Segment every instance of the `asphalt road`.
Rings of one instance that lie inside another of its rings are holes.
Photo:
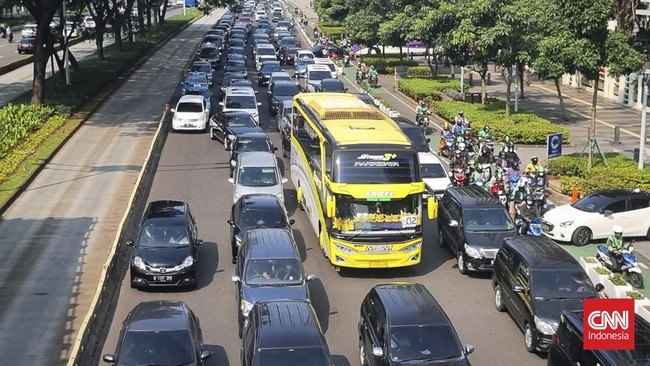
[[[0,329],[0,365],[58,365],[67,360],[69,350],[92,299],[112,242],[157,127],[165,105],[180,80],[181,71],[189,58],[193,47],[188,40],[198,40],[216,19],[216,15],[212,18],[202,19],[185,30],[155,54],[118,89],[76,133],[2,216],[0,223]]]
[[[374,284],[392,281],[416,281],[425,284],[445,309],[455,326],[463,342],[475,344],[476,352],[469,357],[474,365],[546,365],[545,358],[525,352],[522,334],[507,314],[496,312],[492,301],[493,293],[489,283],[489,276],[463,276],[458,273],[455,261],[449,253],[437,247],[437,235],[434,231],[435,223],[427,223],[422,264],[412,268],[389,270],[344,271],[340,274],[323,258],[317,244],[317,238],[308,224],[306,215],[295,207],[295,190],[288,184],[284,190],[290,216],[295,219],[294,234],[304,258],[306,272],[315,274],[320,278],[311,283],[312,300],[320,320],[336,365],[358,365],[357,330],[360,303],[363,297]],[[168,136],[150,195],[149,200],[166,199],[181,199],[189,203],[197,219],[199,235],[206,242],[199,250],[198,289],[193,291],[139,291],[130,288],[128,273],[122,285],[112,325],[104,346],[104,354],[114,352],[121,323],[129,311],[138,303],[145,300],[168,299],[183,300],[193,309],[201,321],[206,347],[215,352],[208,365],[239,365],[240,340],[237,335],[237,305],[235,299],[235,285],[229,281],[235,267],[230,263],[227,219],[232,200],[232,186],[228,181],[228,155],[220,143],[213,141],[204,133],[175,133]],[[277,146],[281,146],[279,136],[269,115],[265,88],[254,87],[259,91],[258,98],[263,104],[260,108],[260,116],[263,126]],[[284,166],[288,168],[289,162],[283,158]],[[256,77],[254,73],[251,79],[256,86]],[[251,64],[249,74],[254,70]]]

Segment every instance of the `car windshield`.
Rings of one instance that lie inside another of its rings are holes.
[[[246,65],[242,63],[235,63],[232,61],[230,61],[234,63],[227,65],[226,70],[226,72],[233,72],[246,71],[247,69]]]
[[[279,348],[267,349],[263,349],[257,352],[252,366],[285,366],[289,365],[294,366],[330,366],[331,364],[328,356],[323,348],[304,348],[289,348],[283,349]]]
[[[231,47],[229,50],[230,53],[236,54],[245,55],[245,49],[242,47]]]
[[[154,219],[147,222],[142,229],[138,242],[138,247],[161,247],[170,246],[189,245],[189,239],[186,226],[180,225],[171,226]]]
[[[230,127],[253,127],[257,126],[254,119],[247,113],[241,113],[227,115],[226,120],[226,125]]]
[[[331,73],[328,71],[311,71],[309,74],[309,80],[312,81],[320,81],[324,79],[328,79],[331,78]]]
[[[272,72],[277,72],[281,71],[281,68],[279,63],[269,63],[267,64],[263,64],[261,67],[261,72],[270,74]]]
[[[271,55],[275,55],[275,50],[272,48],[268,47],[264,47],[262,48],[258,48],[257,53],[258,56],[266,55],[264,56]]]
[[[251,96],[233,96],[231,95],[226,98],[225,106],[228,108],[245,109],[257,109],[257,104],[255,98]]]
[[[420,179],[415,152],[411,151],[400,151],[389,153],[383,150],[379,151],[349,151],[341,150],[336,152],[333,158],[334,168],[334,181],[338,183],[348,183],[352,184],[359,183],[367,184],[374,183],[382,183],[386,184],[397,183],[409,183],[417,181]]]
[[[211,99],[210,98],[210,92],[207,90],[190,90],[186,92],[186,95],[198,95],[202,96],[207,100]]]
[[[211,69],[210,65],[206,64],[203,64],[199,65],[193,65],[190,71],[193,72],[202,72],[207,74],[205,75],[210,75],[211,73]]]
[[[191,337],[188,330],[172,330],[162,331],[157,330],[153,331],[127,331],[123,339],[116,364],[126,366],[151,365],[178,365],[193,364],[195,351],[192,342]]]
[[[514,230],[515,226],[510,216],[504,208],[490,208],[486,209],[469,209],[463,211],[463,218],[466,231],[473,232],[496,231],[505,231]]]
[[[323,91],[328,91],[337,92],[344,91],[345,89],[342,83],[343,82],[334,82],[330,83],[327,83],[323,85]]]
[[[447,176],[441,164],[422,164],[420,167],[421,175],[423,179],[426,178],[446,178]]]
[[[424,326],[420,325],[394,326],[390,328],[390,348],[389,355],[392,360],[397,361],[420,360],[440,360],[461,357],[462,353],[457,337],[449,325],[439,324],[441,325],[428,325]]]
[[[176,112],[187,113],[202,113],[203,111],[203,106],[201,103],[193,102],[180,102],[176,108]]]
[[[299,93],[298,88],[295,84],[287,84],[285,85],[275,85],[274,89],[273,90],[273,95],[276,96],[293,96]]]
[[[200,52],[200,57],[212,58],[219,57],[219,51],[215,48],[203,48]]]
[[[300,262],[296,259],[262,259],[258,260],[250,260],[246,262],[246,266],[244,270],[245,276],[245,283],[250,286],[266,286],[289,285],[298,285],[302,283],[302,276],[300,268]]]
[[[298,60],[298,64],[301,65],[306,65],[313,64],[315,63],[313,59],[305,56],[300,56],[302,57]]]
[[[278,185],[277,172],[275,167],[245,167],[239,169],[239,175],[238,184],[243,186],[254,187],[268,187]]]
[[[612,202],[611,197],[598,193],[594,193],[572,204],[572,207],[585,212],[598,212],[607,205]]]
[[[236,79],[238,80],[231,81],[230,86],[240,86],[245,87],[245,86],[249,87],[252,85],[250,81],[246,79]]]
[[[268,140],[265,138],[253,138],[241,137],[243,138],[238,138],[234,148],[234,150],[241,152],[250,151],[270,151],[270,146]]]
[[[590,279],[582,269],[569,269],[565,270],[557,269],[533,270],[531,277],[531,286],[532,296],[538,300],[543,300],[582,299],[588,297],[595,297],[596,293],[595,289]]]
[[[284,211],[282,207],[278,206],[277,207],[258,209],[245,209],[238,215],[237,222],[238,227],[242,229],[261,228],[286,228],[287,224]]]

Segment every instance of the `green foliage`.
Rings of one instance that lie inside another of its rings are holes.
[[[641,293],[638,291],[627,291],[626,294],[626,296],[636,300],[641,300],[645,298],[645,296]]]
[[[45,106],[21,105],[9,104],[0,109],[0,158],[4,157],[13,146],[24,137],[31,133],[35,132],[49,117],[53,115],[53,109]]]
[[[331,40],[335,42],[338,42],[341,38],[341,34],[345,31],[345,27],[333,26],[326,22],[319,22],[318,24],[318,28]]]
[[[436,114],[451,122],[456,115],[459,109],[464,110],[464,114],[475,127],[477,129],[484,125],[489,125],[496,139],[503,141],[507,135],[516,143],[523,144],[546,144],[547,134],[562,132],[565,142],[568,142],[569,136],[568,131],[563,127],[555,124],[534,114],[521,110],[506,116],[504,103],[499,101],[490,101],[485,104],[473,104],[464,102],[450,101],[439,101],[433,103],[433,108]]]
[[[614,77],[619,77],[640,69],[643,65],[646,59],[646,57],[632,48],[628,43],[627,36],[622,32],[618,31],[609,34],[605,45],[606,55],[606,62],[605,64],[609,66],[608,71],[609,74]]]
[[[420,65],[415,61],[411,60],[406,57],[400,58],[399,56],[387,55],[366,55],[361,57],[362,60],[368,67],[373,64],[379,73],[394,73],[394,66],[407,66],[412,67]]]
[[[338,26],[343,25],[343,23],[350,10],[349,5],[349,1],[345,0],[315,0],[314,4],[314,8],[316,12],[320,18],[328,22],[333,26]]]
[[[460,81],[454,78],[440,77],[430,78],[415,78],[399,79],[398,82],[399,89],[405,94],[415,100],[424,100],[428,103],[435,101],[441,100],[442,94],[450,90],[460,91]]]
[[[597,259],[594,257],[582,257],[585,262],[588,263],[598,263]]]
[[[594,269],[595,272],[601,275],[608,275],[612,272],[611,271],[604,267],[600,266]]]
[[[636,162],[619,153],[604,153],[610,168],[605,166],[598,155],[594,155],[594,163],[591,171],[587,166],[587,158],[586,154],[575,153],[552,159],[547,163],[549,174],[560,177],[560,189],[565,194],[570,194],[574,186],[581,192],[588,194],[597,191],[608,189],[639,189],[650,191],[650,167],[638,171]]]
[[[379,40],[385,45],[395,47],[402,47],[410,38],[410,37],[413,32],[413,25],[412,20],[415,14],[413,7],[407,6],[393,18],[383,23],[379,27]]]
[[[609,280],[616,286],[624,286],[628,284],[627,281],[624,276],[620,273],[613,273],[612,275],[611,273]]]
[[[432,76],[431,70],[430,67],[426,66],[409,66],[408,71],[408,76],[411,77],[428,77]],[[391,66],[386,66],[384,71],[388,74],[394,74],[395,70],[395,67]]]

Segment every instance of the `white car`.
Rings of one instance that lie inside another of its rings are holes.
[[[431,152],[418,152],[418,157],[419,157],[421,177],[427,187],[427,190],[433,194],[437,199],[443,196],[444,191],[452,185],[451,181],[446,170],[438,157]]]
[[[339,72],[339,71],[336,65],[333,61],[328,58],[314,58],[314,61],[316,65],[324,65],[328,67],[330,69],[332,78],[338,78]]]
[[[270,44],[260,44],[254,49],[254,53],[256,70],[260,71],[259,70],[263,61],[277,61],[276,51],[274,46]]]
[[[237,159],[236,168],[233,173],[233,177],[227,180],[234,185],[233,203],[236,203],[241,196],[251,194],[271,194],[277,196],[280,202],[284,204],[283,184],[287,183],[288,179],[282,177],[281,172],[278,166],[276,157],[272,152],[255,151],[253,152],[244,152],[238,155]]]
[[[37,25],[35,24],[28,24],[24,25],[21,31],[21,34],[22,38],[32,38],[36,37],[37,29]]]
[[[259,21],[260,17],[267,16],[267,14],[265,10],[257,10],[255,14],[255,20],[258,21]]]
[[[252,87],[226,87],[225,92],[224,101],[219,103],[223,112],[236,110],[237,111],[243,111],[249,113],[255,121],[255,122],[259,124],[259,111],[258,107],[261,106],[261,102],[257,102],[255,92]]]
[[[96,24],[92,17],[91,16],[87,16],[83,18],[83,27],[86,29],[90,30],[94,30],[96,26]]]
[[[315,56],[313,52],[309,50],[299,50],[296,55],[296,59],[306,58],[315,59]]]
[[[173,114],[172,123],[172,131],[187,130],[206,130],[208,126],[209,110],[204,97],[199,95],[184,95],[179,100],[175,108],[170,110]]]
[[[623,235],[627,237],[645,237],[650,238],[650,193],[637,190],[608,190],[593,193],[572,204],[568,204],[551,209],[543,215],[542,228],[545,235],[555,240],[565,242],[571,242],[578,246],[588,244],[590,240],[608,238],[612,233],[612,227],[619,224],[623,229]]]
[[[316,87],[321,84],[322,80],[325,79],[331,78],[331,71],[328,66],[324,65],[317,65],[308,65],[307,70],[305,76],[305,81],[302,86],[302,89],[307,92],[316,92]]]

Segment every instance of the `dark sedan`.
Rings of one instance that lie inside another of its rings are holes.
[[[227,111],[225,112],[220,112],[211,117],[210,122],[210,135],[212,139],[216,139],[224,143],[224,148],[229,149],[236,136],[243,133],[254,132],[264,132],[249,113],[241,111]]]
[[[276,116],[279,108],[285,100],[291,100],[295,95],[299,93],[299,89],[297,85],[291,81],[287,81],[282,80],[278,81],[274,81],[269,87],[268,94],[269,102],[269,106],[270,112],[272,116]]]
[[[198,246],[204,242],[197,238],[197,232],[196,221],[191,212],[188,204],[181,201],[170,201],[166,200],[150,202],[145,212],[137,241],[127,240],[126,244],[134,247],[132,258],[130,262],[130,284],[132,288],[138,288],[154,286],[184,286],[195,287],[197,283],[196,272],[198,257]]]
[[[337,79],[324,79],[320,84],[315,87],[316,92],[344,93],[347,92],[347,89],[341,80]]]
[[[114,365],[203,365],[205,360],[211,356],[211,352],[204,349],[202,334],[199,320],[188,305],[180,301],[162,300],[140,302],[129,313],[123,323],[115,353],[103,355],[103,361]]]
[[[19,54],[28,53],[34,53],[35,47],[35,42],[36,42],[35,38],[22,38],[17,44],[17,51]]]
[[[323,57],[327,57],[335,53],[342,59],[345,52],[342,48],[331,44],[326,46],[322,44],[315,44],[311,49],[312,53],[317,57],[321,58]]]
[[[246,46],[246,42],[242,39],[238,39],[234,38],[236,39],[229,39],[228,42],[228,46],[229,48],[236,47],[240,47],[244,48]]]
[[[282,71],[281,66],[279,61],[261,61],[260,68],[258,72],[258,86],[262,86],[267,85],[272,73],[274,72],[278,72]]]
[[[202,60],[210,62],[210,63],[213,67],[217,67],[219,65],[220,61],[221,55],[218,48],[217,47],[207,46],[208,47],[203,47],[199,52],[199,58]]]
[[[231,60],[226,63],[225,68],[225,72],[236,72],[244,74],[246,78],[247,76],[247,67],[245,62],[243,61],[235,60]]]

